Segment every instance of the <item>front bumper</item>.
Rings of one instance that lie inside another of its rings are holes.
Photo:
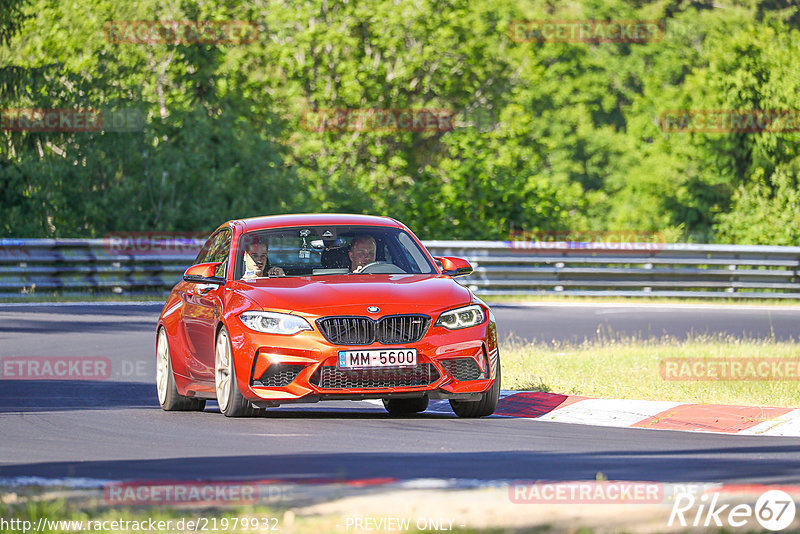
[[[496,373],[493,363],[497,357],[496,328],[493,321],[488,320],[481,325],[453,332],[441,327],[431,327],[421,341],[402,345],[403,348],[417,348],[417,366],[413,368],[375,368],[359,370],[340,370],[336,367],[339,351],[401,348],[377,343],[359,346],[332,345],[315,330],[292,336],[280,336],[250,332],[232,338],[238,383],[243,395],[254,404],[264,407],[290,403],[316,402],[322,400],[360,400],[427,396],[434,399],[478,400],[493,384]]]

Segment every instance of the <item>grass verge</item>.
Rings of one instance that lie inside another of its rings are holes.
[[[800,407],[800,382],[796,379],[798,372],[793,373],[794,379],[738,380],[666,380],[662,377],[661,360],[682,358],[706,361],[711,358],[740,359],[746,360],[783,358],[800,364],[800,346],[793,343],[714,336],[705,336],[682,341],[671,338],[646,340],[628,339],[590,341],[578,344],[543,343],[523,344],[510,339],[500,348],[503,367],[503,389],[551,392],[594,397],[767,406]]]
[[[518,295],[478,295],[489,304],[542,303],[573,303],[577,304],[608,303],[637,305],[635,304],[690,304],[723,305],[777,306],[800,306],[800,299],[758,298],[719,298],[663,297],[633,297],[611,296],[584,296],[562,295],[532,295],[528,296]]]
[[[161,507],[157,508],[96,506],[83,499],[77,502],[31,496],[19,499],[15,494],[2,494],[2,488],[0,493],[5,501],[12,495],[17,500],[15,504],[0,503],[0,534],[7,534],[36,531],[57,534],[72,534],[82,532],[142,534],[196,532],[260,533],[277,532],[296,534],[318,534],[322,532],[362,532],[362,529],[346,528],[346,518],[334,514],[296,515],[292,509],[276,509],[263,506],[251,506],[239,508],[194,508]],[[505,529],[476,529],[455,527],[452,532],[485,534],[511,532]],[[411,527],[403,532],[430,532]],[[542,532],[538,529],[530,529],[526,532]],[[371,527],[368,531],[379,531]]]

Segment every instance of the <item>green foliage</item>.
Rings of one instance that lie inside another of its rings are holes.
[[[667,109],[800,109],[798,52],[800,8],[782,0],[723,0],[713,3],[672,0],[609,1],[397,0],[331,2],[326,0],[183,0],[179,2],[87,0],[7,0],[0,21],[0,109],[29,108],[133,110],[142,119],[134,131],[74,132],[0,132],[0,237],[99,236],[112,231],[209,231],[225,219],[275,213],[314,211],[388,214],[407,223],[424,238],[506,239],[517,230],[627,230],[667,232],[674,237],[746,243],[800,244],[797,228],[798,133],[664,133],[657,117]],[[515,42],[508,33],[512,20],[589,19],[666,20],[664,40],[646,43],[557,43]],[[259,37],[249,44],[137,44],[109,42],[103,30],[106,22],[129,20],[246,20],[257,25]],[[314,109],[448,109],[457,115],[452,129],[441,131],[313,131],[303,120]]]
[[[0,11],[0,44],[8,43],[27,17],[24,8],[28,0],[2,0],[0,3],[1,8]]]
[[[734,195],[734,208],[731,212],[720,215],[718,228],[723,239],[728,242],[759,243],[777,245],[797,245],[800,241],[800,159],[796,159],[792,165],[782,166],[775,171],[768,181],[761,175],[761,181],[754,180],[738,188]]]

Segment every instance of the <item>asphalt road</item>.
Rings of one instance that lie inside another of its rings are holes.
[[[263,419],[226,420],[211,402],[204,413],[165,413],[158,408],[154,384],[154,324],[159,306],[75,306],[12,308],[0,306],[0,361],[16,357],[75,356],[108,358],[110,373],[98,380],[68,381],[0,380],[0,479],[23,476],[78,477],[120,480],[149,479],[329,478],[352,479],[379,477],[418,478],[594,480],[599,471],[610,479],[666,481],[800,483],[800,439],[753,437],[597,427],[508,418],[469,420],[433,413],[405,419],[390,419],[380,407],[365,403],[341,402],[273,409]],[[600,307],[496,307],[501,334],[540,339],[593,337],[599,325],[609,324],[617,332],[685,336],[689,331],[740,334],[783,339],[796,338],[800,311],[663,309]]]
[[[800,308],[762,307],[754,306],[645,304],[636,306],[622,304],[588,305],[544,303],[528,305],[496,304],[492,306],[498,320],[498,329],[502,337],[513,336],[528,341],[580,341],[588,339],[624,337],[647,338],[669,336],[682,339],[692,336],[730,336],[738,338],[775,339],[782,341],[800,341]]]

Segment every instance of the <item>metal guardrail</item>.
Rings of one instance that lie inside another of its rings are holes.
[[[800,247],[686,244],[562,242],[428,241],[424,243],[433,255],[463,257],[473,263],[474,273],[458,280],[480,295],[510,294],[514,295],[559,294],[586,295],[781,298],[800,299]],[[101,293],[165,295],[179,279],[203,243],[199,240],[185,240],[178,245],[153,241],[134,247],[121,248],[107,239],[0,239],[0,297],[26,298],[33,294],[70,294]]]
[[[433,254],[464,257],[473,264],[474,272],[465,283],[477,293],[485,295],[502,294],[530,295],[547,293],[592,296],[624,296],[788,298],[800,298],[800,247],[688,244],[568,242],[548,242],[432,241],[425,244]]]
[[[161,243],[153,241],[120,247],[118,243],[110,239],[0,239],[0,297],[15,297],[24,298],[34,294],[85,294],[89,292],[100,294],[143,294],[164,295],[180,280],[183,272],[194,259],[202,244],[202,240],[186,239]]]

